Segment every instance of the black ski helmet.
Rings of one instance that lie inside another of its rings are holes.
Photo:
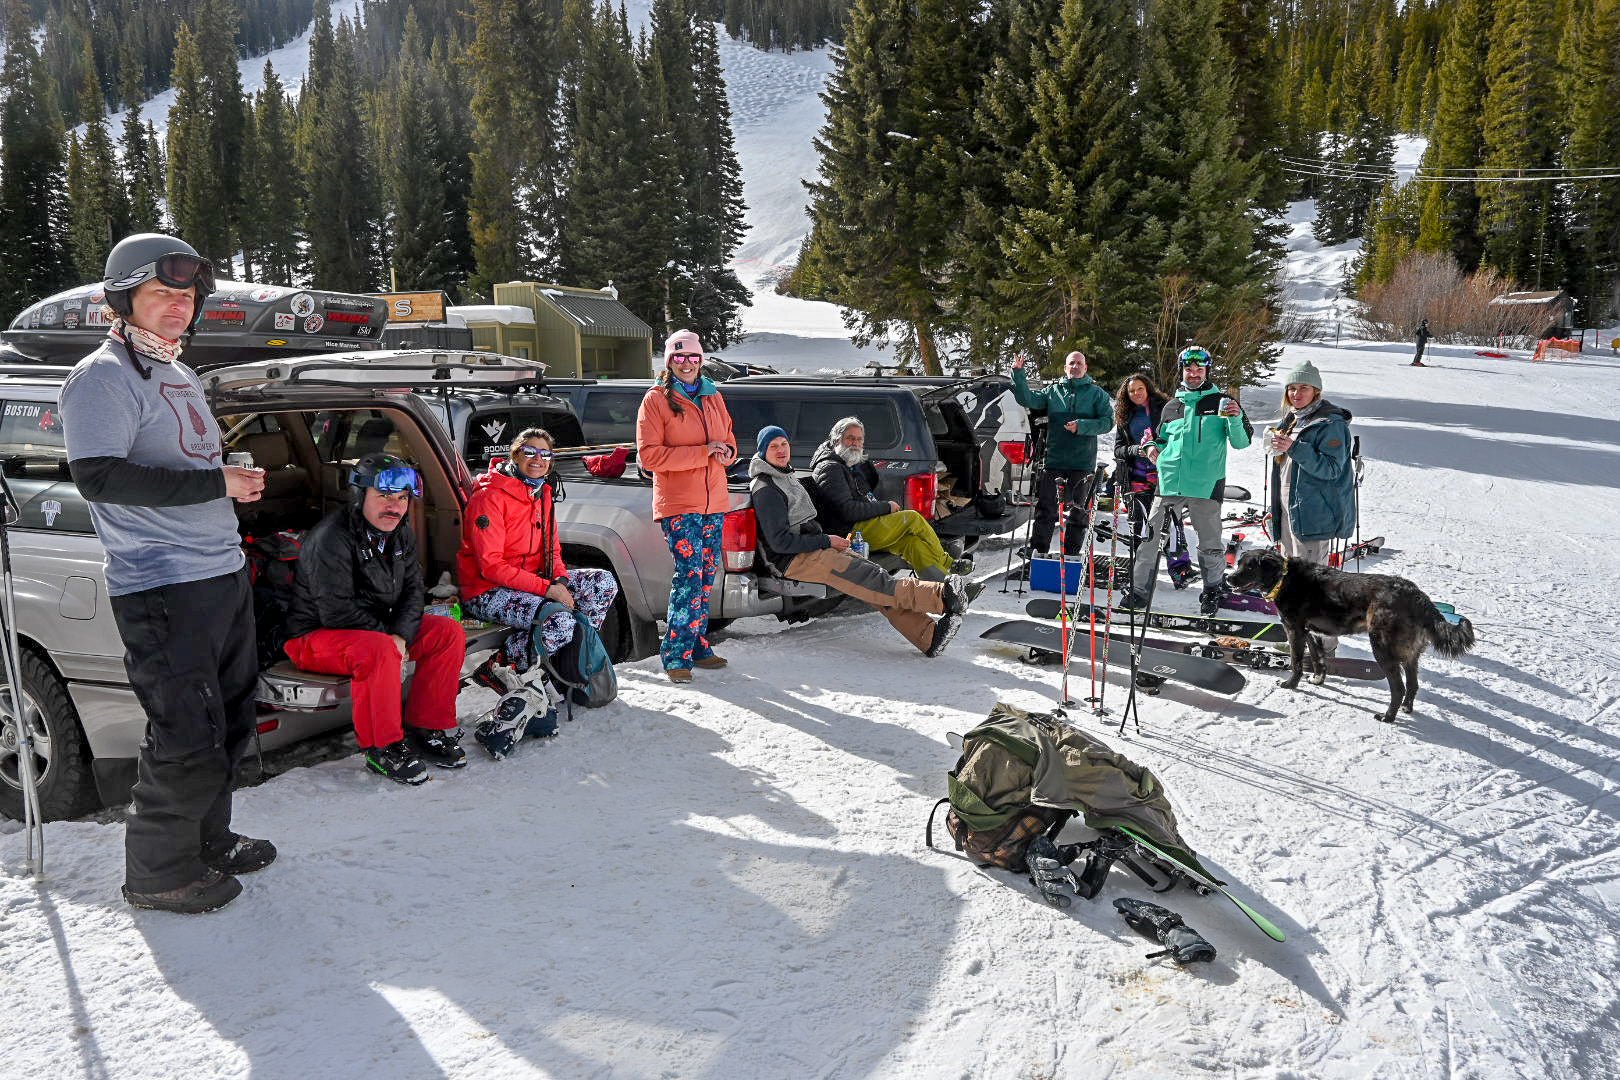
[[[374,487],[385,492],[409,491],[415,499],[422,496],[420,473],[409,462],[394,455],[379,451],[365,454],[357,460],[349,475],[349,479],[356,499],[362,498],[366,489]]]
[[[158,280],[172,288],[193,287],[196,298],[191,324],[187,328],[188,333],[193,330],[201,316],[204,301],[215,289],[214,267],[210,261],[201,257],[192,246],[179,239],[158,233],[142,233],[126,237],[113,247],[106,260],[103,282],[104,301],[119,316],[127,319],[132,314],[132,292],[140,285],[151,280]]]

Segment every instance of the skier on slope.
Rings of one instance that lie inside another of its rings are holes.
[[[1200,596],[1200,613],[1214,616],[1225,588],[1220,508],[1225,479],[1227,448],[1244,449],[1251,442],[1252,426],[1237,401],[1227,396],[1209,377],[1211,354],[1196,344],[1183,350],[1179,356],[1183,376],[1181,386],[1162,411],[1160,425],[1147,452],[1148,460],[1158,467],[1160,497],[1149,518],[1150,535],[1158,537],[1167,511],[1190,514],[1199,543],[1198,554],[1205,587]],[[1138,547],[1132,571],[1132,588],[1119,606],[1139,609],[1147,604],[1147,590],[1158,563],[1159,544],[1149,542]]]
[[[1421,322],[1415,336],[1415,354],[1410,366],[1427,366],[1422,359],[1428,341],[1432,336],[1428,321],[1425,317]]]

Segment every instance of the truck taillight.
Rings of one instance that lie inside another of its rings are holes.
[[[937,477],[935,473],[930,472],[909,476],[906,483],[906,498],[908,508],[916,511],[926,518],[932,520],[935,515],[934,510],[937,491]]]
[[[753,567],[757,538],[757,524],[754,510],[749,507],[729,512],[723,517],[722,543],[725,571],[732,573],[748,572]]]
[[[998,447],[1003,457],[1011,464],[1015,466],[1025,465],[1027,448],[1024,440],[1017,441],[1004,441],[998,443]]]

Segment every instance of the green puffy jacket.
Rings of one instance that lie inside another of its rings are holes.
[[[1090,471],[1096,467],[1097,436],[1112,431],[1114,424],[1113,403],[1109,395],[1088,376],[1077,379],[1062,378],[1041,390],[1030,390],[1023,368],[1015,368],[1012,373],[1013,389],[1016,400],[1027,409],[1045,409],[1048,420],[1048,437],[1045,465],[1047,469]],[[1071,421],[1077,421],[1077,429],[1073,434],[1064,426]]]
[[[1181,388],[1164,407],[1155,439],[1161,450],[1157,465],[1160,495],[1219,499],[1224,485],[1228,444],[1233,449],[1247,448],[1252,438],[1252,426],[1245,414],[1229,417],[1218,415],[1219,402],[1225,395],[1217,385],[1210,383],[1196,390]]]

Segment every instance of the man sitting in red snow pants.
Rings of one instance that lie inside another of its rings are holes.
[[[383,452],[362,456],[350,474],[354,501],[329,515],[307,533],[302,549],[287,624],[286,654],[300,669],[352,677],[353,725],[368,768],[394,781],[414,785],[429,779],[422,759],[444,768],[460,768],[466,761],[456,717],[456,701],[466,645],[462,628],[454,618],[424,614],[424,588],[413,530],[406,519],[411,498],[421,498],[420,474],[406,462]],[[407,658],[417,663],[408,701],[401,707],[402,669]]]

